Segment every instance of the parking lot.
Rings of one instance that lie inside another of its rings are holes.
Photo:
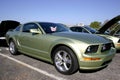
[[[63,75],[58,72],[58,70],[57,72],[53,65],[47,62],[42,61],[34,58],[32,58],[29,56],[21,54],[19,55],[14,56],[10,54],[7,46],[4,40],[0,41],[0,80],[120,80],[120,52],[117,52],[114,58],[113,57],[113,61],[110,64],[110,65],[105,68],[104,69],[92,72],[79,72],[79,71],[76,73],[72,75]]]

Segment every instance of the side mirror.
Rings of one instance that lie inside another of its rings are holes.
[[[37,29],[30,29],[30,32],[33,33],[38,34],[42,34],[41,31],[40,31]]]

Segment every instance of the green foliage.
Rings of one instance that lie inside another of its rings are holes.
[[[95,21],[93,22],[91,22],[90,27],[91,27],[98,30],[101,26],[101,22]]]

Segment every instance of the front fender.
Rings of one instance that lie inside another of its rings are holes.
[[[52,51],[53,53],[53,49],[57,48],[59,46],[63,45],[69,47],[75,54],[77,58],[78,59],[82,58],[82,54],[83,54],[87,47],[87,46],[83,48],[83,46],[86,46],[82,44],[85,44],[83,43],[78,43],[77,41],[73,41],[69,39],[70,40],[66,39],[59,39],[61,40],[57,40],[51,45],[49,51],[50,49],[51,55],[52,56],[53,55]]]

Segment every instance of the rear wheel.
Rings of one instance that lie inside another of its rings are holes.
[[[9,44],[9,50],[12,55],[17,55],[18,53],[18,51],[15,44],[13,40],[11,40]]]
[[[77,58],[71,49],[65,46],[62,46],[58,48],[54,51],[54,63],[55,67],[60,73],[68,75],[72,74],[78,70],[78,63]]]

